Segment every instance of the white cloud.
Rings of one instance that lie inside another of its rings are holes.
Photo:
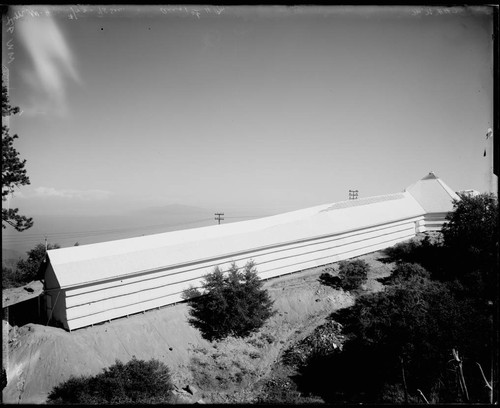
[[[20,19],[16,28],[19,33],[19,38],[31,57],[34,66],[23,72],[24,79],[34,92],[32,100],[34,106],[22,109],[26,112],[48,111],[55,113],[64,114],[66,110],[66,77],[70,78],[77,83],[82,83],[75,67],[72,54],[61,31],[54,20],[52,16],[42,16],[35,18],[27,17]]]
[[[109,198],[113,193],[109,191],[96,189],[88,190],[63,189],[59,190],[52,187],[43,187],[43,186],[34,189],[37,197],[57,197],[70,199],[89,200],[101,200]]]

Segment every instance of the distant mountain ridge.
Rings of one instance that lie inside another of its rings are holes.
[[[179,204],[169,204],[169,205],[145,207],[124,211],[117,210],[116,214],[90,215],[75,216],[66,214],[56,215],[38,215],[32,214],[34,221],[34,226],[25,232],[10,231],[2,236],[2,245],[7,252],[3,252],[2,259],[9,260],[10,266],[14,258],[17,264],[19,257],[25,257],[25,252],[32,248],[39,243],[43,243],[46,235],[50,244],[59,244],[63,247],[72,246],[77,242],[82,245],[109,240],[113,240],[165,232],[174,230],[204,226],[217,223],[214,219],[214,212],[208,209],[194,206]]]

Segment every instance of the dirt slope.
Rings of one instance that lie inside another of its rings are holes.
[[[92,327],[86,328],[69,333],[61,329],[31,324],[10,331],[10,339],[7,374],[8,384],[3,393],[3,403],[43,403],[52,388],[72,375],[86,375],[99,373],[103,368],[113,364],[115,360],[128,361],[134,355],[140,359],[156,358],[166,363],[171,367],[174,374],[183,372],[176,369],[188,360],[188,350],[191,344],[200,346],[206,343],[195,330],[186,323],[187,307],[184,303],[174,306],[152,311]],[[175,378],[178,382],[183,380]]]
[[[95,375],[118,359],[124,362],[135,356],[140,359],[156,358],[171,367],[174,383],[180,387],[195,383],[205,402],[252,402],[252,395],[244,395],[244,389],[249,390],[269,373],[280,352],[293,342],[306,336],[334,310],[351,305],[354,298],[349,294],[320,284],[318,278],[324,267],[320,267],[268,281],[264,284],[275,301],[275,308],[278,312],[259,332],[246,339],[232,339],[212,344],[202,339],[198,332],[187,323],[188,309],[186,304],[180,304],[112,321],[108,323],[81,329],[69,333],[61,329],[32,324],[8,330],[9,334],[4,330],[4,340],[9,342],[6,365],[8,384],[3,393],[3,403],[44,403],[49,392],[56,385],[66,380],[72,375]],[[389,275],[391,266],[376,261],[382,254],[375,253],[359,257],[370,263],[373,270],[366,290],[379,290],[381,285],[374,278]]]

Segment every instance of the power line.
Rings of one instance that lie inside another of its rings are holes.
[[[170,224],[156,224],[152,225],[131,227],[117,228],[110,229],[92,230],[76,232],[51,232],[50,235],[67,235],[84,234],[105,233],[112,232],[129,231],[137,229],[153,227],[169,226],[184,225],[182,224]],[[17,238],[17,237],[21,238],[39,236],[44,234],[39,233],[33,234],[24,234],[23,232],[22,236],[18,235],[12,238]],[[6,237],[9,238],[11,237]]]
[[[193,224],[194,223],[206,221],[210,221],[210,218],[206,218],[189,221],[189,222],[174,224],[158,224],[154,225],[122,228],[117,229],[99,230],[90,231],[70,232],[58,232],[43,234],[41,233],[30,236],[20,236],[20,235],[9,237],[3,237],[2,241],[8,243],[16,243],[38,241],[46,235],[57,240],[67,240],[75,238],[85,238],[95,236],[110,234],[121,234],[143,229],[148,228],[174,227]]]
[[[97,230],[93,230],[74,232],[51,232],[50,235],[64,235],[87,234],[91,235],[96,234],[107,233],[118,232],[116,233],[131,231],[139,229],[148,228],[172,227],[177,226],[186,225],[198,222],[205,221],[209,221],[211,218],[204,218],[202,219],[198,219],[176,224],[168,223],[160,224],[142,225],[134,227],[130,227],[107,229]],[[38,236],[42,234],[40,234],[33,234]],[[22,238],[20,235],[16,237]]]
[[[84,231],[64,232],[51,232],[26,234],[24,232],[14,236],[3,236],[1,241],[7,244],[32,243],[36,243],[43,242],[45,237],[49,238],[53,241],[65,242],[77,239],[81,240],[87,238],[110,234],[110,235],[132,233],[138,230],[137,234],[148,228],[177,227],[205,221],[209,222],[211,218],[203,218],[181,223],[174,224],[168,223],[148,225],[143,225],[135,227],[131,227]],[[230,216],[225,218],[231,219],[242,218],[259,218],[269,216],[267,215],[243,215],[239,216]],[[214,215],[224,216],[224,213],[217,213]],[[224,220],[224,217],[220,217],[220,220]],[[220,225],[220,221],[216,218],[219,222]]]
[[[43,238],[47,233],[52,237],[63,239],[66,238],[91,236],[116,232],[126,232],[146,228],[176,227],[177,226],[187,225],[198,222],[209,221],[211,218],[204,218],[187,222],[175,224],[168,223],[147,225],[142,225],[134,227],[115,228],[109,229],[104,229],[68,232],[56,231],[57,232],[35,233],[31,233],[23,232],[16,235],[9,236],[4,235],[2,239],[5,241],[18,240],[23,241]],[[225,217],[230,219],[239,218],[259,218],[268,216],[271,214],[262,214],[260,215],[249,215],[233,216]]]
[[[18,240],[37,239],[44,236],[48,234],[53,238],[60,238],[62,239],[72,237],[91,236],[105,234],[128,232],[132,232],[135,230],[141,230],[145,228],[161,227],[164,225],[158,224],[156,225],[142,226],[121,228],[111,229],[95,230],[66,232],[50,232],[46,233],[26,234],[22,234],[11,236],[4,237],[4,239],[11,240]],[[169,226],[174,226],[179,224],[163,224]],[[189,223],[200,221],[198,220]]]

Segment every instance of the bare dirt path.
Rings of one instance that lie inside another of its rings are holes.
[[[278,362],[282,351],[308,335],[335,310],[351,305],[354,300],[351,294],[322,285],[318,279],[325,267],[319,267],[264,282],[274,301],[277,312],[260,331],[245,339],[230,338],[217,343],[210,343],[201,338],[200,334],[187,323],[188,309],[186,304],[179,304],[116,320],[103,324],[77,330],[69,333],[61,329],[33,324],[11,328],[5,327],[3,334],[9,350],[6,362],[8,383],[2,394],[4,403],[44,403],[49,392],[56,385],[66,380],[72,375],[95,375],[118,360],[127,361],[134,356],[141,359],[155,358],[165,363],[171,368],[173,380],[180,390],[189,384],[199,390],[193,400],[201,398],[207,403],[230,402],[253,402],[263,379],[269,376]],[[380,252],[359,257],[369,263],[372,268],[365,290],[380,290],[381,284],[374,279],[390,274],[391,267],[376,260],[384,256]]]

